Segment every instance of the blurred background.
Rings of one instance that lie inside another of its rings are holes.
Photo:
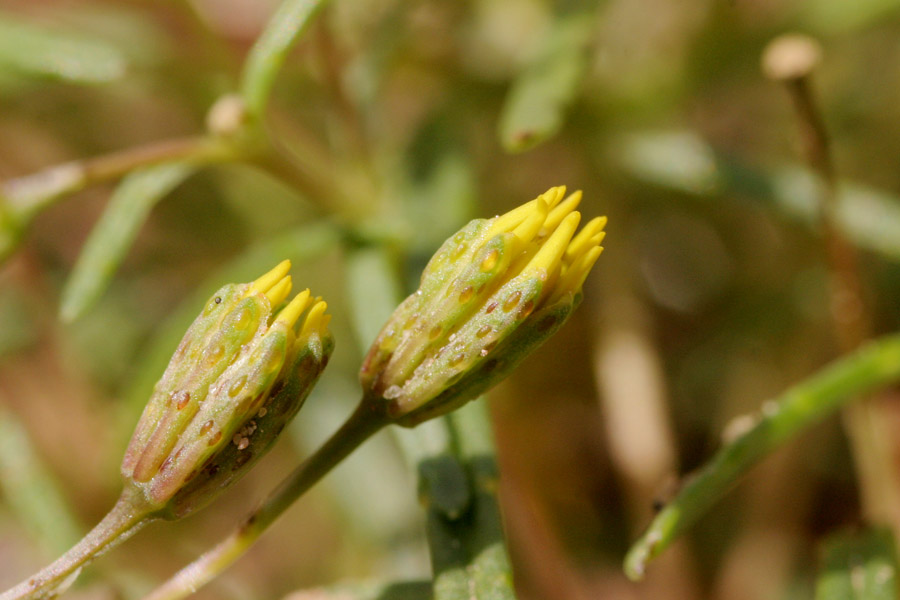
[[[0,589],[47,563],[103,516],[120,492],[118,466],[133,425],[181,334],[210,291],[227,281],[248,280],[286,256],[294,261],[294,281],[329,300],[337,353],[306,407],[268,458],[210,508],[182,522],[154,524],[92,567],[72,597],[127,599],[161,581],[217,540],[346,417],[357,399],[356,369],[371,337],[360,321],[369,294],[407,294],[431,253],[468,219],[501,213],[560,183],[585,192],[583,215],[609,215],[607,248],[585,285],[585,300],[569,324],[489,396],[501,476],[499,493],[518,593],[523,599],[811,598],[820,541],[828,532],[860,523],[854,464],[838,418],[817,426],[767,459],[651,567],[644,582],[630,583],[620,569],[624,553],[686,474],[702,465],[719,446],[729,425],[840,354],[829,310],[828,272],[816,213],[819,191],[804,161],[790,95],[760,72],[760,52],[778,34],[802,30],[822,42],[823,58],[811,82],[829,132],[845,202],[838,227],[861,252],[860,272],[875,334],[897,329],[900,272],[900,0],[607,0],[596,2],[573,0],[334,0],[321,12],[278,75],[267,117],[268,132],[295,165],[287,175],[238,160],[183,171],[153,200],[92,300],[61,320],[60,311],[87,240],[117,189],[108,182],[42,206],[0,270]],[[0,179],[8,181],[63,163],[204,132],[207,109],[223,94],[234,91],[245,55],[278,4],[275,0],[0,0]],[[429,564],[414,476],[395,435],[383,431],[292,508],[255,548],[198,598],[276,598],[341,581],[428,579]],[[385,268],[403,282],[397,290],[379,277]],[[887,400],[884,415],[900,423],[897,404]]]

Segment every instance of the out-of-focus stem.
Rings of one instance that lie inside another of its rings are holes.
[[[865,303],[856,250],[841,233],[837,223],[839,193],[828,134],[811,88],[811,74],[819,60],[821,52],[816,42],[804,36],[783,36],[770,44],[763,57],[764,69],[769,76],[782,82],[790,94],[798,120],[806,161],[820,177],[820,206],[829,274],[831,313],[841,351],[846,353],[855,349],[871,336],[872,327]],[[900,486],[893,463],[890,435],[884,429],[884,409],[877,398],[867,398],[848,407],[844,414],[844,421],[850,441],[857,470],[865,516],[871,521],[892,523],[896,529],[900,525],[900,515],[897,508],[900,497]]]
[[[686,482],[676,496],[656,517],[642,536],[632,547],[625,559],[625,573],[632,579],[642,579],[648,562],[662,551],[732,487],[744,473],[770,452],[791,438],[862,395],[900,378],[900,335],[893,335],[872,343],[845,357],[771,401],[764,404],[761,416],[749,429],[721,449],[699,472]]]
[[[202,163],[223,161],[233,157],[236,149],[222,140],[201,136],[161,141],[92,158],[62,164],[28,175],[0,182],[0,196],[5,199],[9,212],[23,220],[61,197],[80,191],[94,185],[110,181],[123,176],[135,169],[175,160]]]
[[[384,415],[373,411],[374,403],[363,401],[337,432],[318,450],[281,482],[262,504],[247,517],[230,535],[148,595],[144,600],[174,600],[186,597],[210,581],[238,559],[287,508],[357,447],[388,423]]]
[[[0,600],[34,600],[56,596],[64,591],[77,577],[82,567],[92,560],[129,537],[153,518],[148,512],[140,509],[137,503],[133,502],[126,491],[102,521],[79,542],[53,563],[36,574],[0,595]]]

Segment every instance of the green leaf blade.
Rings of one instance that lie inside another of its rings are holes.
[[[181,163],[159,165],[134,172],[123,180],[113,194],[106,209],[88,238],[62,293],[60,316],[65,321],[70,322],[88,310],[103,293],[153,207],[194,172],[194,167]]]
[[[327,0],[287,0],[280,5],[251,49],[246,59],[242,76],[241,93],[251,114],[257,117],[261,116],[265,108],[277,75],[291,49],[312,22],[319,11],[327,4]]]
[[[625,557],[624,568],[626,575],[633,580],[639,580],[644,576],[648,563],[662,552],[681,534],[698,520],[735,485],[746,472],[774,450],[856,398],[900,378],[900,334],[878,340],[835,362],[763,406],[762,413],[746,431],[724,446],[694,475],[687,479],[673,500],[662,509],[642,535],[632,546]]]
[[[53,553],[61,553],[68,549],[81,537],[82,528],[70,507],[51,472],[41,459],[25,428],[15,415],[0,403],[0,487],[13,512],[36,536],[45,548]]]
[[[127,69],[127,59],[114,46],[76,33],[42,27],[7,15],[0,14],[0,70],[19,76],[61,80],[71,83],[90,84],[106,83],[118,79],[124,75]]]
[[[746,201],[764,206],[787,218],[815,229],[819,223],[819,183],[815,175],[807,169],[796,165],[769,169],[758,168],[717,150],[696,134],[686,131],[672,131],[629,135],[616,141],[611,149],[614,159],[626,172],[640,181],[684,194],[688,197]],[[900,261],[900,239],[895,233],[900,230],[900,196],[848,181],[840,181],[838,191],[838,206],[835,216],[837,228],[859,248],[873,251],[893,261]]]
[[[897,574],[897,558],[893,536],[889,529],[874,529],[856,533],[839,533],[828,537],[823,545],[823,559],[816,585],[815,600],[893,600],[898,597]]]
[[[524,69],[509,91],[500,116],[499,133],[501,143],[508,152],[523,152],[531,149],[555,135],[562,127],[566,111],[579,91],[588,69],[588,55],[587,51],[592,21],[585,16],[579,15],[558,20],[551,27],[538,52],[536,59]]]

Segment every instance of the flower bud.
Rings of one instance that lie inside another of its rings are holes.
[[[330,317],[324,314],[327,305],[304,290],[278,311],[291,292],[290,262],[286,260],[251,284],[228,284],[215,293],[186,333],[152,395],[135,430],[122,463],[122,473],[126,481],[138,489],[147,507],[169,518],[178,518],[200,507],[240,476],[269,448],[300,407],[326,365],[334,344],[327,327]],[[294,330],[299,320],[299,334]]]
[[[565,198],[565,187],[554,187],[532,201],[496,218],[474,220],[445,242],[424,269],[419,288],[396,309],[373,344],[359,374],[366,396],[387,403],[387,412],[395,422],[409,427],[454,409],[482,393],[505,377],[522,359],[561,326],[581,299],[581,286],[601,252],[606,218],[601,216],[588,222],[576,236],[581,214],[574,210],[582,199],[579,191]]]

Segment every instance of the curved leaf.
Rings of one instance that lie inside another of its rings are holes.
[[[686,131],[674,131],[630,135],[616,141],[610,149],[620,166],[633,176],[643,181],[697,197],[733,197],[764,205],[791,219],[816,228],[820,220],[818,202],[820,195],[817,178],[807,169],[796,166],[788,166],[767,170],[754,167],[718,151],[696,134]],[[900,196],[847,181],[839,183],[839,194],[836,221],[843,234],[860,248],[874,251],[891,260],[900,261]]]
[[[816,600],[893,600],[898,597],[897,576],[897,560],[894,540],[890,530],[885,528],[868,530],[857,533],[842,533],[833,535],[826,539],[823,550],[823,564],[816,583]]]
[[[182,163],[160,165],[134,172],[123,180],[113,194],[106,209],[88,238],[63,291],[60,313],[63,320],[72,321],[89,308],[105,290],[114,273],[121,263],[153,206],[190,176],[194,171],[195,167]]]
[[[502,145],[508,152],[521,152],[530,149],[556,134],[563,124],[565,112],[579,91],[588,66],[588,45],[592,28],[592,20],[584,15],[562,18],[553,23],[538,51],[536,58],[522,72],[514,83],[505,101],[500,118],[499,133]]]
[[[900,378],[900,335],[893,335],[869,344],[858,351],[836,361],[826,368],[763,405],[762,413],[749,429],[718,451],[708,463],[695,474],[687,479],[675,498],[661,510],[644,533],[630,549],[625,559],[625,572],[632,579],[637,580],[643,577],[648,562],[668,547],[678,536],[699,519],[752,467],[771,452],[860,395]]]
[[[117,79],[125,73],[127,64],[125,57],[114,47],[101,41],[73,33],[43,27],[5,15],[0,15],[0,70],[26,76],[63,80],[78,83],[101,83]]]

